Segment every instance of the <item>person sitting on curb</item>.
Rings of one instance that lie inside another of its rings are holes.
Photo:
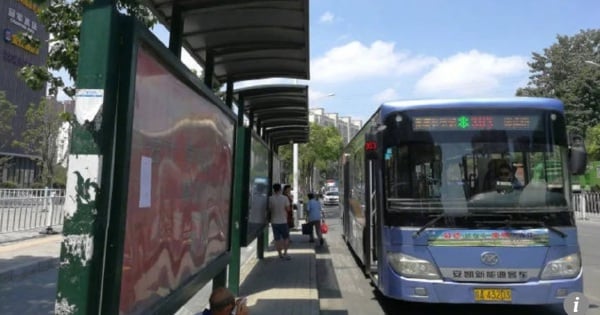
[[[317,236],[319,239],[320,245],[322,246],[324,242],[321,229],[322,212],[322,208],[320,203],[315,197],[314,193],[309,193],[308,196],[309,199],[307,205],[308,218],[307,219],[310,226],[310,237],[309,242],[314,242],[314,237],[313,226],[316,230]]]
[[[249,315],[249,310],[246,304],[245,298],[236,299],[233,293],[228,289],[224,287],[217,287],[211,294],[209,298],[209,305],[210,309],[205,309],[201,315],[228,315],[232,314],[241,315]]]

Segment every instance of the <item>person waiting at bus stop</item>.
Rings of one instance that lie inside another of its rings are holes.
[[[307,204],[307,208],[308,218],[307,220],[310,227],[310,237],[309,242],[314,242],[314,236],[313,227],[316,228],[317,237],[319,238],[320,245],[322,246],[324,242],[321,229],[322,209],[320,202],[316,199],[314,193],[309,193],[308,196],[309,199]]]
[[[232,314],[241,315],[249,315],[249,310],[246,304],[246,300],[244,298],[236,299],[233,293],[228,289],[224,287],[219,287],[214,289],[209,298],[209,305],[210,309],[205,309],[202,313],[202,315],[228,315]]]
[[[281,259],[289,260],[292,258],[286,253],[288,252],[290,235],[289,228],[287,221],[287,213],[291,211],[288,197],[287,197],[282,194],[282,189],[281,184],[277,183],[273,185],[273,194],[269,198],[269,210],[271,214],[271,225],[275,243],[275,247]]]

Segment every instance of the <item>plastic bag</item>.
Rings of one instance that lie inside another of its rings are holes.
[[[321,229],[322,234],[326,234],[328,231],[328,227],[327,223],[323,220],[322,219],[320,227]]]

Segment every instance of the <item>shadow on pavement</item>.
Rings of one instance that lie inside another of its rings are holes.
[[[278,257],[272,242],[269,246],[262,260],[257,260],[254,266],[244,279],[240,286],[240,296],[247,296],[249,310],[251,315],[268,314],[280,314],[277,310],[286,310],[282,314],[307,314],[312,313],[311,309],[316,309],[318,305],[314,269],[314,251],[305,240],[305,236],[296,232],[290,235],[292,241],[288,253],[292,260],[285,260]]]

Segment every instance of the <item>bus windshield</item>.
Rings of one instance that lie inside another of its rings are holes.
[[[562,136],[555,136],[552,131],[541,127],[513,130],[487,127],[483,130],[455,130],[442,124],[441,131],[431,126],[417,130],[414,117],[410,132],[394,123],[387,125],[383,169],[387,213],[416,213],[433,215],[438,214],[458,216],[476,213],[531,214],[547,214],[567,211],[569,189],[568,185],[567,148]],[[542,121],[544,117],[540,115],[537,120]],[[498,118],[491,115],[491,120]]]

